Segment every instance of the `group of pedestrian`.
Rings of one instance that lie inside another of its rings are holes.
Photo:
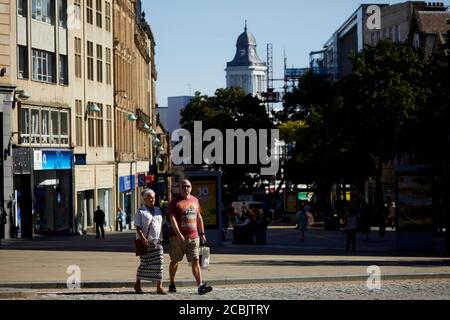
[[[351,204],[343,209],[345,213],[344,218],[344,227],[347,238],[346,245],[346,251],[350,250],[355,251],[356,234],[359,230],[362,234],[362,241],[368,241],[371,228],[371,211],[367,203],[364,201],[355,206]],[[374,212],[377,220],[379,240],[384,241],[387,224],[394,230],[395,228],[395,203],[388,198],[387,200],[382,202],[376,207]]]
[[[198,287],[197,292],[201,295],[212,291],[212,287],[203,282],[199,261],[200,243],[206,243],[206,238],[201,209],[198,199],[191,194],[192,184],[186,179],[181,182],[181,191],[179,196],[174,198],[168,205],[168,214],[171,227],[170,230],[169,241],[170,245],[169,254],[171,260],[169,267],[169,276],[170,282],[168,291],[174,294],[177,290],[175,280],[176,273],[178,269],[179,263],[185,255],[191,263],[192,273],[196,281]],[[155,191],[148,189],[143,192],[144,203],[136,213],[135,223],[136,229],[136,238],[143,239],[147,246],[146,254],[140,256],[140,264],[137,271],[136,281],[134,287],[135,293],[142,293],[141,280],[152,281],[156,281],[156,293],[164,295],[168,293],[162,288],[163,260],[163,217],[160,209],[155,206]]]
[[[341,207],[341,215],[344,219],[344,231],[346,235],[346,245],[345,247],[347,251],[351,250],[356,251],[356,235],[359,230],[362,234],[362,241],[368,241],[371,228],[371,211],[366,201],[363,201],[355,205],[348,204]],[[379,233],[379,237],[380,241],[384,241],[386,226],[390,226],[393,231],[395,228],[395,203],[388,198],[377,207],[374,212],[378,221]],[[300,233],[299,238],[300,242],[305,242],[305,233],[313,220],[313,216],[311,206],[308,201],[305,201],[297,213],[297,223],[296,228]]]

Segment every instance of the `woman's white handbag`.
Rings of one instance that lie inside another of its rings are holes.
[[[200,266],[202,269],[206,269],[209,267],[210,261],[210,248],[205,246],[200,246],[199,250]]]

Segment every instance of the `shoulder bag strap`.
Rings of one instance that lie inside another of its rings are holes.
[[[150,221],[149,225],[148,223],[147,235],[145,237],[148,241],[148,235],[150,232],[150,227],[152,226],[152,222],[155,217],[155,207],[151,207],[153,208],[149,209],[150,213],[152,216],[152,221]]]

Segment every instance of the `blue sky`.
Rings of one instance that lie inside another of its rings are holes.
[[[257,51],[262,60],[266,60],[266,43],[273,43],[274,78],[283,78],[283,51],[286,51],[288,67],[308,67],[310,51],[321,49],[323,45],[337,28],[363,3],[371,3],[375,1],[355,0],[238,0],[143,0],[143,9],[154,34],[156,45],[156,63],[158,74],[157,89],[158,105],[167,107],[167,96],[193,95],[196,90],[212,96],[215,90],[226,86],[224,70],[227,62],[233,60],[237,37],[243,32],[245,19],[247,22],[249,31],[253,33],[258,44]],[[395,3],[404,1],[381,1],[378,3]],[[282,82],[275,82],[275,87],[282,86]]]

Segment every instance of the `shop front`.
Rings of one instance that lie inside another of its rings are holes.
[[[134,220],[136,208],[135,197],[136,197],[135,186],[136,184],[134,175],[130,176],[123,176],[119,177],[119,200],[118,202],[120,207],[125,211],[126,215],[126,229],[130,230],[134,228]]]
[[[101,208],[105,213],[105,226],[107,230],[111,231],[115,230],[115,219],[116,211],[114,207],[114,197],[113,193],[114,187],[114,165],[97,165],[96,168],[96,187],[97,193],[96,202]]]
[[[35,206],[34,210],[36,225],[36,233],[61,233],[68,234],[73,227],[72,214],[72,151],[55,149],[51,150],[47,149],[37,150],[33,150],[34,160],[34,200]]]
[[[75,208],[76,212],[74,225],[76,226],[74,233],[80,234],[84,234],[95,231],[94,218],[94,213],[98,205],[105,213],[105,228],[110,231],[114,230],[115,219],[114,200],[114,165],[77,165],[75,168],[75,176],[76,204]]]
[[[75,226],[74,233],[79,234],[84,234],[94,231],[94,226],[93,217],[94,213],[95,175],[95,166],[77,165],[74,170],[75,172],[75,182],[76,198],[75,207],[76,213],[74,222]]]
[[[69,234],[73,226],[72,201],[72,151],[63,149],[44,149],[16,148],[15,152],[14,165],[14,196],[13,221],[14,225],[13,232],[14,237],[32,238],[34,233]]]

